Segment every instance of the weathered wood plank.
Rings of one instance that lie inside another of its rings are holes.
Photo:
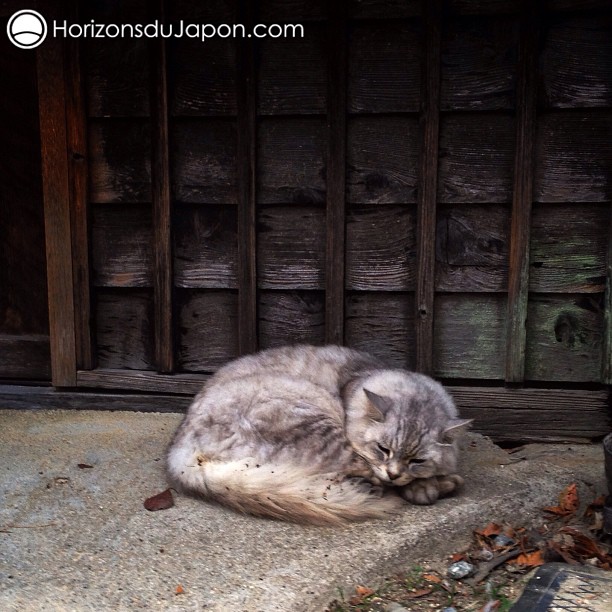
[[[541,114],[538,121],[534,185],[534,200],[540,202],[610,202],[610,174],[609,169],[612,165],[612,112],[558,111],[550,114]]]
[[[87,388],[114,389],[128,391],[146,391],[150,393],[173,393],[186,395],[197,394],[209,377],[203,374],[160,374],[155,372],[118,369],[108,369],[98,368],[94,370],[77,371],[77,386],[81,388]]]
[[[178,321],[180,328],[180,336],[178,340],[178,369],[183,372],[210,372],[215,370],[226,362],[238,356],[238,293],[230,291],[193,291],[183,290],[178,293]]]
[[[238,259],[237,278],[239,288],[238,331],[239,354],[254,353],[258,347],[257,326],[257,237],[256,233],[257,143],[257,115],[256,50],[253,40],[243,39],[239,44],[237,72],[239,77],[237,94],[238,106],[237,153],[238,206],[237,229],[237,253]],[[253,4],[245,1],[239,4],[240,20],[249,28],[253,27],[255,21]]]
[[[17,378],[46,381],[51,379],[51,360],[49,336],[45,334],[10,335],[3,332],[0,336],[0,376],[5,379]]]
[[[546,9],[553,11],[583,11],[603,9],[609,9],[609,0],[546,0]]]
[[[525,371],[526,324],[529,281],[529,265],[530,225],[534,183],[533,170],[534,140],[536,133],[537,107],[537,62],[539,34],[539,2],[524,0],[521,18],[521,39],[519,49],[517,76],[517,108],[513,195],[510,237],[507,326],[506,333],[506,368],[505,377],[507,382],[522,382]]]
[[[88,137],[89,155],[90,201],[94,203],[137,202],[151,202],[151,146],[149,125],[139,120],[90,120]]]
[[[421,0],[350,0],[348,4],[349,12],[349,16],[354,19],[397,19],[417,16],[421,14],[422,10],[422,4]]]
[[[154,340],[154,311],[152,291],[117,290],[101,289],[96,292],[94,306],[97,352],[97,360],[99,367],[106,368],[144,370],[155,370]]]
[[[608,233],[607,255],[606,270],[606,285],[604,299],[604,334],[602,348],[602,373],[601,382],[612,386],[612,206],[609,210]]]
[[[257,84],[258,98],[258,113],[262,115],[297,114],[301,115],[325,113],[327,101],[326,80],[326,44],[323,24],[308,24],[305,38],[262,38],[258,45],[259,65]]]
[[[151,98],[151,177],[154,249],[153,272],[154,304],[154,329],[155,359],[157,370],[161,373],[171,373],[174,368],[173,301],[171,212],[169,153],[168,104],[166,41],[161,38],[150,41],[151,80],[150,84]],[[161,23],[165,22],[164,0],[151,0],[149,15]]]
[[[174,255],[174,278],[175,286],[183,288],[238,288],[238,251],[237,228],[237,211],[235,206],[207,206],[182,204],[175,207],[173,221]]]
[[[346,345],[370,352],[381,359],[391,367],[414,369],[415,361],[414,295],[402,293],[383,293],[355,292],[346,296]]]
[[[326,186],[325,181],[326,166],[325,161],[327,138],[327,130],[324,118],[266,118],[259,121],[257,144],[257,166],[258,186],[257,201],[261,204],[324,204]]]
[[[442,44],[441,107],[444,111],[453,110],[482,110],[513,109],[514,103],[515,71],[518,46],[518,20],[514,17],[495,17],[472,16],[468,17],[454,17],[446,22],[443,29]]]
[[[416,118],[407,116],[373,117],[349,117],[348,124],[347,178],[348,202],[353,203],[415,203],[417,196],[419,142],[419,124]]]
[[[52,375],[53,384],[57,386],[73,386],[76,382],[76,350],[72,262],[72,247],[70,217],[70,189],[66,139],[64,48],[62,39],[52,39],[38,52],[37,65],[41,147],[46,252]],[[57,7],[45,2],[39,7],[49,19],[58,16]]]
[[[437,296],[435,308],[434,349],[434,375],[444,378],[502,379],[504,374],[506,307],[506,296],[501,294],[443,294]]]
[[[170,126],[170,140],[172,144],[171,173],[173,198],[179,202],[217,204],[236,204],[238,200],[237,177],[237,126],[235,120],[221,119],[193,119],[173,121]]]
[[[544,32],[540,62],[542,78],[539,94],[539,102],[542,106],[552,108],[563,108],[608,107],[612,106],[612,30],[612,15],[587,16],[571,16],[561,15],[550,18]]]
[[[529,289],[535,292],[578,293],[599,293],[605,290],[608,234],[607,236],[610,207],[605,205],[536,205],[533,210],[531,226]]]
[[[346,121],[348,52],[347,47],[346,0],[339,0],[330,5],[329,17],[327,27],[327,93],[328,97],[327,120],[328,124],[326,230],[325,276],[325,339],[328,344],[343,344],[344,334],[344,326],[345,246],[345,235],[347,131]]]
[[[601,295],[534,295],[529,299],[527,322],[527,333],[525,363],[525,378],[529,380],[573,382],[598,382],[601,378],[603,319],[603,301]]]
[[[262,349],[288,344],[303,343],[321,345],[325,343],[325,315],[324,296],[322,292],[306,291],[261,291],[259,298],[259,336]]]
[[[312,0],[305,2],[302,0],[260,0],[258,3],[258,22],[265,23],[283,23],[285,22],[296,23],[324,20],[327,15],[327,2],[324,0]]]
[[[438,214],[436,244],[436,290],[451,292],[493,292],[506,290],[508,275],[508,253],[510,212],[508,207],[501,205],[473,205],[464,204],[453,207],[443,206]]]
[[[442,4],[440,0],[436,0],[425,3],[425,42],[421,111],[422,141],[420,154],[417,220],[417,269],[415,302],[416,344],[416,370],[428,374],[432,372],[433,364],[434,293],[435,287],[435,246],[437,194],[439,187],[438,171],[440,123],[441,28]]]
[[[267,207],[259,209],[258,218],[258,252],[257,256],[258,266],[258,286],[262,289],[300,289],[319,290],[324,288],[325,266],[325,213],[323,209],[298,206],[290,207]]]
[[[413,207],[395,206],[373,207],[369,205],[352,206],[347,217],[346,228],[346,289],[351,290],[392,291],[411,291],[415,289],[416,273],[416,211]]]
[[[92,273],[92,281],[95,286],[120,287],[153,287],[153,244],[152,213],[147,205],[94,205],[91,210],[91,235],[92,251],[91,255]]]
[[[496,114],[474,114],[443,115],[440,127],[438,197],[439,203],[508,203],[512,201],[513,159],[515,151],[514,118],[508,115]]]
[[[418,112],[420,92],[422,51],[421,46],[421,23],[416,21],[380,22],[369,21],[354,24],[350,34],[349,45],[348,111],[354,113]]]
[[[520,5],[516,0],[447,0],[446,9],[451,16],[460,15],[506,14],[511,14],[519,11]]]

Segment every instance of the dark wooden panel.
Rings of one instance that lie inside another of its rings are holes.
[[[502,379],[504,374],[506,297],[502,294],[447,294],[436,296],[435,307],[434,348],[434,374],[439,377],[451,378]]]
[[[562,108],[612,106],[612,18],[611,14],[585,17],[576,17],[556,16],[548,22],[543,35],[544,40],[540,58],[541,83],[540,96],[540,104],[550,107]]]
[[[388,112],[418,112],[421,80],[421,44],[422,35],[420,21],[403,21],[401,22],[371,22],[354,24],[351,30],[349,42],[349,53],[348,110],[355,113]]]
[[[608,410],[609,397],[606,391],[543,389],[484,388],[472,387],[446,387],[454,398],[463,417],[474,419],[473,430],[492,437],[496,442],[577,441],[584,442],[606,435],[610,430],[611,425]]]
[[[171,164],[171,172],[173,196],[176,200],[184,202],[219,203],[228,203],[235,204],[237,199],[236,152],[236,122],[229,120],[212,120],[193,119],[182,121],[174,121],[170,127],[170,139],[172,151]]]
[[[516,13],[520,8],[520,3],[515,0],[447,0],[447,9],[450,14],[472,15],[491,14],[503,14]]]
[[[346,229],[346,288],[350,290],[395,291],[403,291],[414,290],[416,274],[416,210],[410,207],[384,206],[386,207],[354,206],[348,214]]]
[[[325,343],[325,319],[324,296],[322,292],[306,291],[261,291],[259,298],[259,341],[262,349],[288,344],[303,343],[321,345]]]
[[[599,294],[566,296],[536,295],[530,296],[528,308],[525,379],[532,380],[578,382],[600,381],[601,369],[603,322],[603,296]]]
[[[142,121],[132,120],[101,120],[90,123],[88,139],[89,148],[90,190],[90,198],[92,202],[99,203],[126,202],[151,202],[151,153],[150,126]]]
[[[259,43],[258,112],[263,115],[288,114],[324,114],[326,109],[326,61],[325,32],[323,24],[309,24],[305,38],[263,38]]]
[[[215,370],[226,362],[238,356],[238,334],[237,329],[238,307],[238,296],[236,292],[226,291],[180,291],[179,295],[178,320],[180,328],[178,355],[178,369],[185,372],[210,372]]]
[[[378,357],[391,367],[415,368],[414,294],[402,293],[378,293],[360,292],[349,294],[346,299],[346,328],[345,339],[348,346],[369,352]]]
[[[604,297],[604,334],[602,344],[602,371],[601,382],[612,386],[612,207],[609,207],[608,230],[607,260],[606,273],[606,285]]]
[[[511,116],[491,114],[481,115],[471,114],[469,115],[451,115],[443,116],[440,128],[440,139],[438,197],[438,202],[506,203],[512,200],[513,161],[515,148],[514,121]]]
[[[237,218],[235,206],[206,206],[185,204],[175,207],[173,221],[174,249],[174,277],[176,286],[186,288],[238,288],[237,275]]]
[[[215,37],[205,40],[183,37],[176,39],[170,39],[168,46],[168,59],[170,72],[168,98],[171,116],[202,116],[237,115],[236,86],[236,39]],[[194,16],[190,14],[183,18],[188,23],[193,23]],[[209,20],[198,23],[210,23]]]
[[[96,368],[98,369],[77,372],[77,386],[83,388],[115,389],[145,391],[152,393],[158,393],[197,394],[205,382],[209,377],[202,374],[160,374],[156,372],[146,371]]]
[[[531,224],[530,271],[529,286],[530,291],[541,292],[574,293],[598,293],[604,291],[606,280],[606,263],[607,255],[609,206],[597,205],[542,205],[534,207]]]
[[[508,251],[510,212],[508,207],[500,205],[463,205],[455,207],[444,207],[438,212],[436,243],[436,289],[440,291],[455,292],[474,292],[505,291],[508,278]]]
[[[0,377],[10,379],[15,378],[37,380],[51,380],[51,361],[49,336],[45,334],[30,334],[10,335],[4,333],[0,335]]]
[[[259,122],[257,159],[258,190],[257,199],[259,203],[294,203],[298,204],[321,203],[325,202],[325,158],[327,135],[325,120],[316,118],[283,118],[281,119],[265,119]]]
[[[544,114],[539,117],[537,138],[534,195],[535,200],[541,202],[605,202],[610,200],[611,188],[610,168],[612,167],[612,114],[608,112],[593,114],[581,112],[558,112],[551,114]]]
[[[92,280],[95,286],[122,287],[153,287],[153,254],[152,211],[147,205],[94,205],[91,210]]]
[[[325,211],[319,208],[294,207],[267,207],[260,210],[258,216],[258,287],[266,289],[324,289],[325,233]]]
[[[323,0],[312,0],[305,2],[302,0],[259,0],[258,5],[257,21],[265,23],[281,23],[285,22],[298,23],[305,21],[322,20],[326,18],[327,12],[327,3]]]
[[[560,11],[594,10],[599,9],[610,9],[609,0],[547,0],[546,6],[549,10]]]
[[[347,177],[348,201],[352,203],[416,203],[418,166],[418,158],[420,147],[418,118],[394,116],[396,117],[355,117],[348,120],[348,168]]]
[[[515,75],[518,45],[518,19],[511,17],[480,17],[460,18],[454,17],[446,22],[443,30],[442,41],[441,110],[476,110],[513,109],[514,101]]]
[[[351,0],[348,2],[349,16],[356,19],[374,19],[405,18],[420,15],[422,10],[422,4],[421,0]]]
[[[98,364],[102,368],[149,370],[155,369],[154,348],[154,317],[152,291],[118,290],[101,289],[96,292],[94,308]]]
[[[182,19],[189,23],[226,23],[231,24],[238,23],[237,0],[206,0],[206,2],[195,2],[192,0],[174,0],[168,2],[167,11],[169,21],[177,21]]]

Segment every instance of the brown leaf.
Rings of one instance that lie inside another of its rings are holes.
[[[352,605],[360,605],[367,596],[373,595],[375,591],[366,586],[358,585],[355,587],[356,595],[350,598],[349,603]]]
[[[450,561],[453,563],[464,560],[466,559],[466,555],[463,553],[455,553],[450,557]]]
[[[421,577],[429,582],[433,582],[437,584],[438,584],[442,583],[442,579],[438,576],[434,575],[435,574],[424,573]]]
[[[164,510],[170,508],[174,506],[174,502],[172,494],[171,489],[166,489],[166,490],[158,494],[148,498],[144,502],[144,507],[149,511],[153,511]]]
[[[475,533],[485,537],[489,537],[498,535],[502,533],[502,526],[498,524],[491,522],[481,530],[476,530]]]
[[[535,551],[521,554],[517,557],[508,561],[508,563],[523,566],[532,567],[536,567],[544,564],[545,561],[541,550],[537,550]]]
[[[80,463],[76,465],[78,466],[77,467],[81,469],[89,469],[93,468],[93,466],[89,464],[84,463]]]
[[[407,599],[415,599],[428,595],[433,592],[433,588],[431,587],[425,587],[420,589],[416,589],[406,594]]]
[[[184,593],[184,589],[182,585],[180,584],[178,584],[175,590],[175,594],[178,595],[182,594]]]
[[[565,488],[561,493],[559,497],[559,504],[556,506],[543,508],[544,511],[560,516],[569,516],[575,513],[578,508],[579,502],[576,483],[572,483]]]

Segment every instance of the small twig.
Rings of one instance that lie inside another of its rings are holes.
[[[471,578],[465,581],[466,582],[471,585],[475,585],[483,580],[495,569],[507,561],[520,555],[523,551],[519,548],[517,548],[492,559],[491,561],[481,564],[477,573]]]
[[[58,525],[56,523],[47,523],[49,524],[27,525],[23,525],[9,524],[4,527],[0,528],[0,533],[10,533],[10,529],[21,529],[42,528],[49,527]]]

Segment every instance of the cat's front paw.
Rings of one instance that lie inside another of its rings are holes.
[[[440,491],[437,477],[431,477],[433,478],[417,479],[401,488],[400,493],[401,497],[412,504],[427,505],[435,503],[439,497]]]
[[[437,477],[439,493],[440,497],[443,497],[449,495],[454,492],[458,489],[463,486],[464,482],[463,478],[457,474],[449,474],[451,475],[439,476]]]

